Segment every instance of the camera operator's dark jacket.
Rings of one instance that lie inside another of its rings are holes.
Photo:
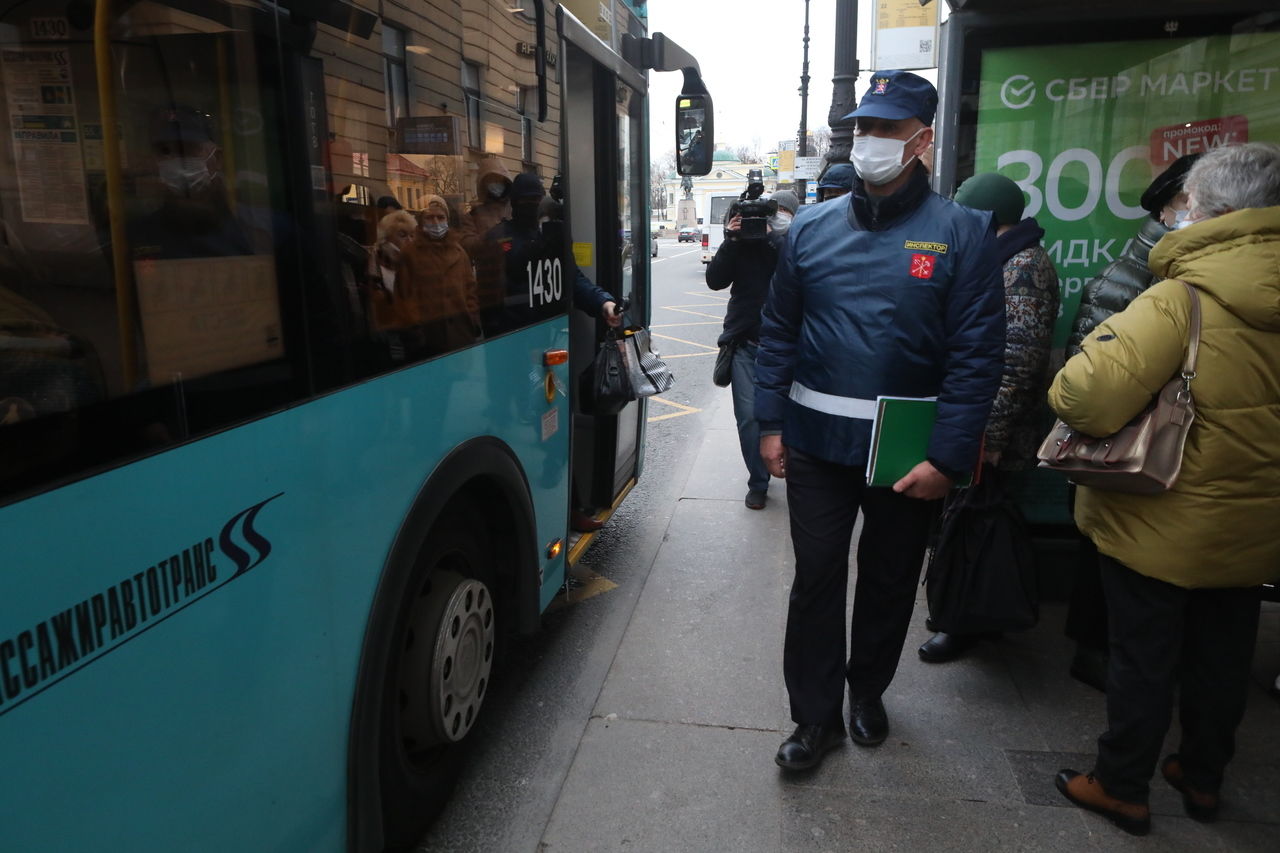
[[[1119,258],[1109,264],[1085,284],[1071,333],[1067,340],[1066,357],[1070,358],[1081,351],[1081,343],[1095,327],[1112,315],[1123,310],[1156,280],[1148,266],[1149,254],[1154,245],[1170,230],[1161,223],[1148,217]]]
[[[763,240],[740,240],[726,230],[724,240],[706,269],[706,281],[709,288],[717,291],[732,286],[722,331],[717,344],[752,342],[758,341],[762,309],[777,261],[781,235],[772,234]]]
[[[937,417],[926,456],[943,473],[956,478],[976,466],[981,436],[1002,375],[1005,334],[1004,294],[991,214],[962,207],[931,192],[922,170],[917,169],[906,185],[873,208],[859,180],[847,201],[829,202],[800,211],[783,246],[764,310],[757,361],[756,415],[763,432],[781,429],[784,444],[826,461],[862,468],[866,464],[876,396],[938,397]]]

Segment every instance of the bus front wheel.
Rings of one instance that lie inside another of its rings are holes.
[[[453,513],[436,523],[421,552],[420,571],[409,589],[397,623],[382,725],[382,790],[384,834],[390,848],[415,845],[429,820],[442,808],[459,772],[468,741],[489,690],[498,649],[499,610],[494,597],[495,576],[492,553],[482,529],[468,513]]]

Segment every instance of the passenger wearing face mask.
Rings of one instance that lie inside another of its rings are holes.
[[[497,225],[511,216],[510,191],[512,180],[509,172],[499,158],[485,158],[479,162],[476,184],[477,199],[473,202],[469,212],[460,224],[459,235],[461,245],[474,258],[484,249],[484,237]]]
[[[1178,158],[1153,180],[1141,197],[1140,204],[1150,214],[1120,257],[1106,266],[1085,284],[1067,345],[1067,358],[1079,353],[1082,340],[1100,323],[1124,308],[1153,282],[1155,278],[1148,267],[1149,251],[1164,235],[1184,221],[1187,214],[1187,195],[1182,187],[1186,174],[1202,154],[1196,153]]]
[[[1121,255],[1105,267],[1084,285],[1071,333],[1067,340],[1066,357],[1070,358],[1081,352],[1081,343],[1097,326],[1125,308],[1157,280],[1147,265],[1149,254],[1158,241],[1186,219],[1187,195],[1183,188],[1184,179],[1201,154],[1181,156],[1155,178],[1140,198],[1140,205],[1150,213]],[[1107,611],[1102,589],[1096,550],[1087,538],[1081,537],[1080,556],[1065,625],[1065,634],[1077,643],[1069,671],[1074,678],[1104,693],[1108,658]],[[1070,503],[1074,505],[1075,490],[1072,486]]]
[[[756,416],[761,426],[761,453],[772,476],[786,478],[795,566],[784,643],[784,672],[795,730],[779,748],[774,761],[788,771],[813,767],[846,736],[842,707],[847,688],[850,704],[849,733],[866,748],[883,743],[890,729],[882,697],[894,677],[912,615],[930,527],[943,498],[978,463],[984,426],[1001,381],[1005,338],[1004,292],[992,214],[963,207],[932,192],[919,158],[930,143],[938,93],[927,80],[906,71],[872,73],[870,89],[849,117],[857,121],[851,160],[861,179],[854,182],[849,203],[817,204],[796,220],[786,235],[764,307],[757,360]],[[937,399],[936,421],[925,457],[891,488],[868,488],[865,474],[876,401],[879,395]],[[845,624],[851,535],[860,510],[863,515],[852,622]]]
[[[169,259],[253,254],[256,248],[269,252],[270,239],[239,219],[228,203],[226,186],[221,171],[221,151],[216,142],[212,117],[191,107],[166,107],[156,112],[151,119],[150,136],[157,181],[161,190],[160,206],[148,215],[130,222],[126,229],[134,259]]]
[[[573,271],[566,266],[563,242],[541,229],[539,210],[545,192],[539,177],[532,173],[519,173],[513,180],[510,191],[511,217],[492,228],[485,234],[482,247],[475,256],[481,303],[481,314],[486,336],[531,324],[563,313],[566,300],[572,298]]]
[[[418,219],[417,233],[400,245],[391,300],[398,320],[413,330],[407,349],[421,348],[418,355],[437,355],[467,346],[481,337],[480,313],[475,278],[470,260],[450,230],[448,206],[440,196],[430,195]],[[404,216],[399,212],[387,218]]]
[[[770,474],[759,452],[760,432],[754,409],[755,387],[755,365],[758,343],[761,312],[778,257],[778,251],[798,207],[798,200],[794,192],[782,189],[770,197],[777,205],[777,212],[768,221],[768,236],[762,240],[740,240],[741,216],[735,213],[725,225],[725,239],[708,265],[705,274],[707,285],[712,291],[731,290],[718,347],[733,347],[731,389],[740,448],[748,474],[747,491],[744,502],[749,509],[760,510],[766,506]]]

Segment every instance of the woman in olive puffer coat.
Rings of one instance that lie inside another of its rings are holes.
[[[1188,815],[1201,821],[1215,818],[1223,772],[1234,751],[1234,734],[1245,709],[1250,665],[1259,619],[1260,586],[1280,574],[1280,539],[1275,530],[1280,503],[1280,146],[1255,142],[1206,153],[1187,176],[1191,226],[1167,235],[1151,252],[1151,268],[1163,279],[1093,331],[1053,381],[1049,404],[1071,428],[1096,437],[1113,433],[1141,411],[1183,362],[1189,333],[1190,301],[1180,279],[1197,289],[1202,315],[1199,357],[1191,388],[1196,407],[1179,478],[1169,491],[1148,497],[1080,487],[1075,510],[1077,524],[1099,550],[1111,635],[1107,691],[1108,729],[1098,740],[1098,757],[1092,774],[1061,771],[1057,786],[1072,802],[1107,816],[1128,831],[1141,835],[1149,828],[1148,788],[1171,717],[1174,686],[1181,681],[1181,743],[1160,765],[1166,781],[1181,792]]]
[[[1126,307],[1158,279],[1149,268],[1150,250],[1186,216],[1187,199],[1183,187],[1184,178],[1201,154],[1195,153],[1179,157],[1154,179],[1141,196],[1140,204],[1150,215],[1116,260],[1110,263],[1085,285],[1066,346],[1066,357],[1071,358],[1080,352],[1081,341],[1099,324]],[[1096,552],[1086,538],[1082,543],[1065,625],[1065,633],[1077,643],[1070,671],[1079,680],[1104,692],[1108,639],[1106,609],[1102,591]]]

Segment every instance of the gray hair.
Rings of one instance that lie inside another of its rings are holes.
[[[1192,166],[1182,187],[1191,198],[1192,216],[1199,219],[1217,216],[1236,210],[1280,205],[1280,145],[1263,141],[1215,148],[1206,153]]]

